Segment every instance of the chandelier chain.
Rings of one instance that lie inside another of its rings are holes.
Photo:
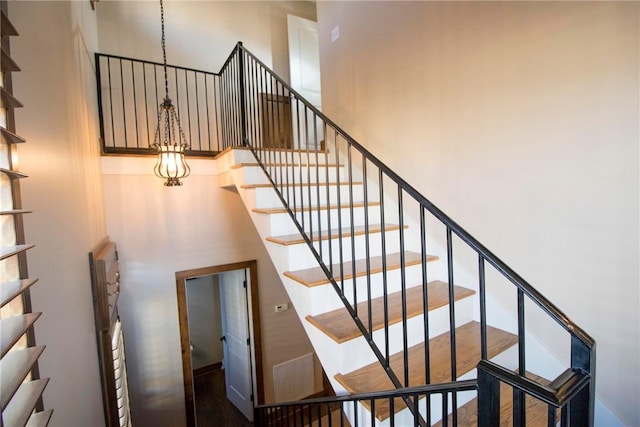
[[[168,79],[167,62],[166,55],[165,32],[165,26],[164,15],[163,0],[160,0],[161,22],[161,41],[163,56],[164,72],[165,94],[166,99],[169,99],[168,83]]]

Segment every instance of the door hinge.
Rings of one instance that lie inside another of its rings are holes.
[[[250,401],[253,402],[254,402],[254,396],[252,393],[250,396]]]
[[[243,286],[246,290],[247,286],[247,282],[245,279],[243,282]]]
[[[248,337],[246,342],[248,347],[250,344],[250,338],[249,339]]]

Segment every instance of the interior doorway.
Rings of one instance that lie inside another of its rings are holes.
[[[202,397],[210,401],[214,396],[198,396],[195,392],[194,370],[198,373],[212,374],[212,378],[219,377],[220,363],[209,364],[206,360],[216,360],[216,345],[191,345],[202,323],[209,323],[208,317],[197,321],[190,318],[189,296],[201,299],[201,295],[214,295],[219,292],[219,304],[212,298],[210,304],[222,324],[218,330],[213,321],[209,332],[211,339],[221,340],[224,351],[224,382],[226,386],[225,395],[250,421],[252,414],[253,406],[264,401],[259,305],[258,296],[257,262],[249,261],[176,272],[176,281],[182,356],[186,417],[188,426],[197,426],[196,400]],[[201,288],[214,287],[208,290],[209,294],[203,294]],[[206,390],[213,394],[219,387]],[[192,304],[192,317],[196,311]],[[208,278],[213,280],[195,280]],[[206,305],[198,301],[198,305]],[[222,400],[227,405],[227,399]],[[194,294],[198,288],[198,295]]]

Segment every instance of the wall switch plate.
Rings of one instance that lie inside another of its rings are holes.
[[[283,303],[285,304],[279,304],[274,306],[274,309],[276,313],[285,311],[289,309],[289,304],[287,303]]]
[[[331,41],[334,42],[340,37],[340,30],[338,25],[336,25],[331,31]]]

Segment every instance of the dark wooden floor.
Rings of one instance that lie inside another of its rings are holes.
[[[254,426],[246,418],[226,397],[224,375],[224,371],[215,368],[212,372],[194,377],[194,385],[196,408],[197,427],[241,427]]]

